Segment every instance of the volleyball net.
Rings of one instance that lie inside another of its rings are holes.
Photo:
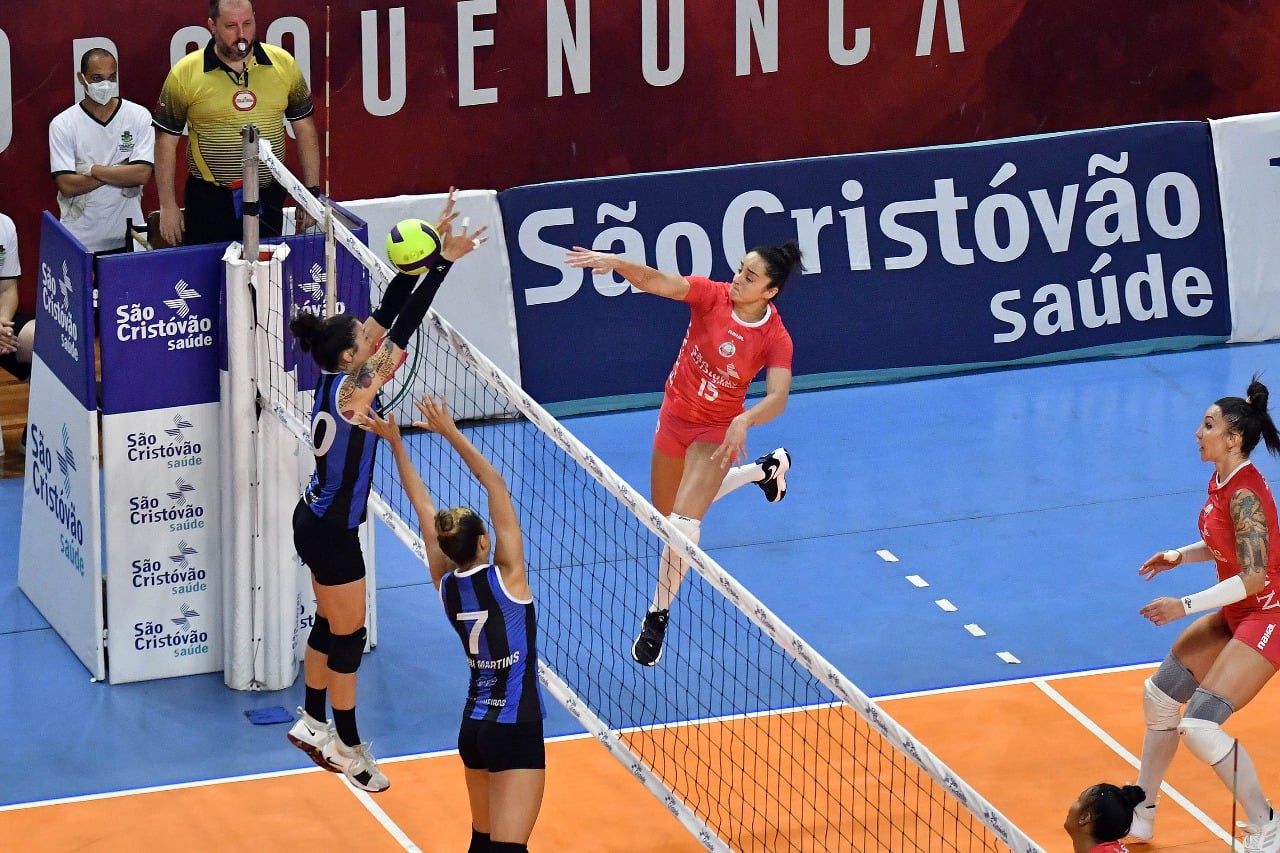
[[[627,483],[434,310],[410,345],[410,358],[383,392],[387,405],[428,394],[444,397],[463,431],[505,477],[523,525],[527,566],[538,610],[540,674],[547,690],[709,850],[764,851],[805,850],[1038,851],[1030,839],[907,732],[719,565],[658,513],[637,488]],[[303,241],[292,250],[318,257],[296,259],[292,268],[324,270],[332,309],[364,310],[378,301],[392,270],[339,221],[334,221],[328,262],[321,240]],[[256,318],[271,373],[259,402],[305,444],[311,398],[304,359],[287,338],[287,317]],[[639,667],[629,652],[656,583],[660,551],[669,542],[690,562],[659,666]],[[484,493],[440,437],[404,429],[406,446],[439,506],[484,506]],[[403,493],[391,453],[378,454],[371,508],[418,557],[425,559],[414,512]],[[323,305],[313,294],[317,281],[281,272],[271,275],[268,306]],[[324,221],[325,207],[266,150],[260,161],[312,217]]]

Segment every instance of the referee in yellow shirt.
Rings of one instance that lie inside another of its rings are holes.
[[[312,95],[294,59],[284,49],[255,41],[256,25],[252,0],[211,0],[208,24],[212,37],[208,45],[176,62],[167,77],[152,118],[155,129],[155,174],[160,203],[160,231],[164,241],[176,246],[241,240],[242,127],[255,123],[278,157],[284,158],[285,119],[293,125],[301,164],[301,179],[314,193],[319,193],[320,158]],[[265,237],[281,235],[285,191],[265,168],[260,173],[260,234]],[[184,211],[179,208],[176,192],[178,142],[185,126],[189,128]]]

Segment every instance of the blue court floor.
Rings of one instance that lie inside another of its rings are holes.
[[[714,505],[704,525],[701,546],[867,693],[882,696],[1156,661],[1164,657],[1177,629],[1156,629],[1137,615],[1153,596],[1207,586],[1210,570],[1167,573],[1148,585],[1136,569],[1154,550],[1191,542],[1210,469],[1200,462],[1193,434],[1206,407],[1221,396],[1243,394],[1252,373],[1260,371],[1280,395],[1280,344],[1257,344],[796,393],[783,417],[750,433],[752,456],[785,445],[794,458],[786,501],[770,506],[750,487]],[[22,479],[0,479],[0,712],[10,735],[6,754],[11,771],[0,775],[0,805],[302,767],[307,759],[285,742],[283,726],[251,726],[246,709],[301,704],[302,682],[280,693],[244,694],[226,689],[219,674],[113,686],[94,682],[16,586]],[[381,757],[452,749],[466,672],[423,567],[380,526],[377,546],[379,644],[360,669],[360,727]],[[623,477],[646,493],[653,410],[567,418],[566,425]],[[546,727],[549,736],[580,731],[568,714],[553,705]],[[1278,465],[1260,449],[1254,460],[1269,475]]]

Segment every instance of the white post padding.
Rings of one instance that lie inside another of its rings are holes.
[[[227,371],[222,375],[223,447],[224,573],[225,684],[238,690],[278,690],[291,686],[298,676],[295,635],[300,624],[299,602],[310,597],[300,590],[298,563],[292,540],[292,512],[301,490],[299,441],[279,418],[258,411],[260,389],[265,390],[270,348],[282,339],[281,317],[280,290],[270,285],[281,278],[281,264],[290,249],[279,244],[266,262],[247,262],[239,257],[240,247],[233,244],[226,257]],[[276,377],[292,384],[292,374]]]
[[[1218,179],[1231,307],[1231,342],[1255,342],[1280,338],[1280,287],[1274,271],[1280,266],[1280,243],[1275,238],[1276,212],[1280,202],[1280,112],[1235,117],[1209,122]]]

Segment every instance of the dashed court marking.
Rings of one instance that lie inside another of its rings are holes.
[[[987,632],[976,623],[968,623],[963,626],[967,632],[975,638],[982,638],[987,636]],[[910,574],[903,577],[916,588],[925,588],[930,586],[928,581],[918,574]],[[959,608],[946,598],[935,599],[935,603],[943,612],[957,612]],[[997,652],[997,657],[1006,664],[1020,664],[1021,660],[1015,655],[1008,651]],[[876,553],[884,562],[900,562],[899,558],[887,549],[878,549]]]

